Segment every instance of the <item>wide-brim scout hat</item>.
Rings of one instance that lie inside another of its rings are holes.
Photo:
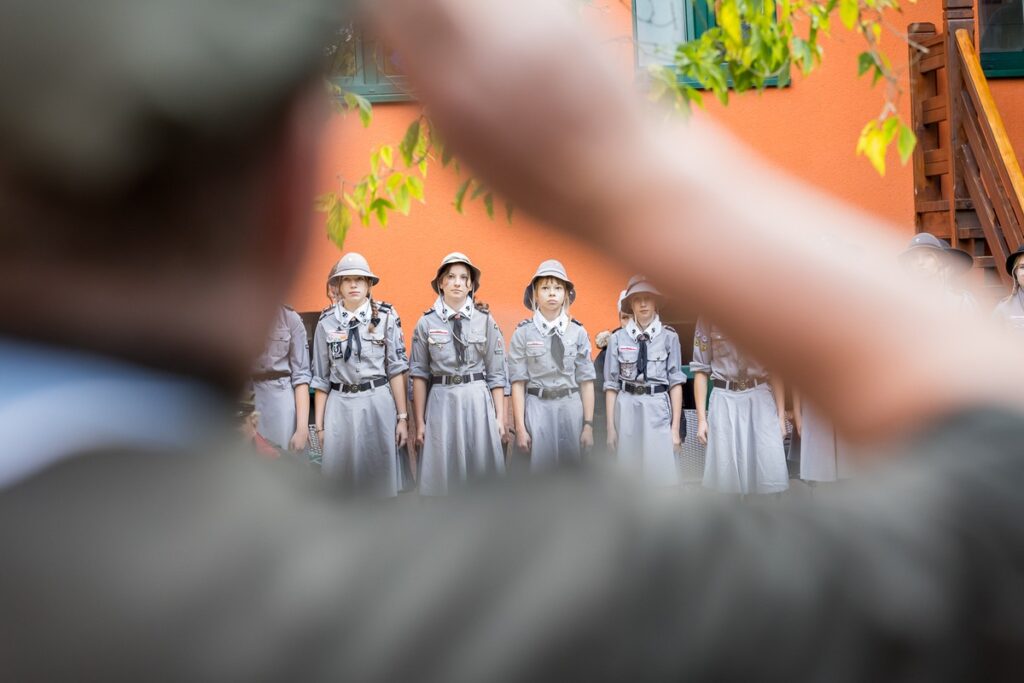
[[[472,293],[475,294],[480,287],[481,271],[470,260],[466,255],[459,252],[453,252],[444,257],[436,272],[434,279],[431,282],[431,286],[435,293],[441,294],[439,283],[440,278],[444,270],[449,266],[455,264],[460,264],[464,265],[471,271],[472,285]]]
[[[1016,262],[1024,253],[1024,245],[1016,249],[1013,253],[1008,256],[1005,263],[1005,267],[1007,274],[1013,277],[1013,270]]]
[[[346,276],[353,277],[363,277],[367,279],[371,286],[375,285],[381,280],[371,270],[367,260],[360,254],[353,252],[344,255],[341,260],[337,263],[329,279],[329,282]]]
[[[907,247],[900,255],[900,261],[904,260],[911,254],[921,249],[934,251],[950,265],[956,274],[965,272],[973,266],[973,257],[965,251],[951,247],[943,240],[927,232],[922,232],[913,237]]]
[[[324,51],[345,20],[345,7],[356,4],[342,0],[121,0],[37,0],[4,4],[0,10],[0,83],[4,83],[4,97],[0,99],[0,145],[5,173],[80,195],[118,194],[194,153],[194,141],[244,142],[278,116],[301,89],[311,83],[324,66]]]
[[[641,294],[645,294],[664,299],[664,295],[643,275],[635,275],[630,279],[624,294],[621,299],[619,308],[622,313],[632,314],[631,305],[631,301],[634,296]]]
[[[571,305],[575,300],[576,296],[576,292],[574,284],[568,277],[565,269],[562,263],[557,260],[551,259],[541,263],[530,282],[526,287],[524,291],[524,306],[529,310],[533,311],[534,285],[538,279],[544,277],[550,277],[555,278],[564,282],[567,290],[568,303]]]

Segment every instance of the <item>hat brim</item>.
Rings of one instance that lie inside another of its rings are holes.
[[[533,306],[534,286],[538,278],[550,277],[559,280],[565,284],[568,291],[568,302],[570,306],[575,302],[576,296],[575,286],[572,282],[554,274],[544,274],[543,273],[535,276],[525,288],[523,301],[524,305],[528,310],[533,311]]]
[[[365,278],[369,281],[371,286],[378,284],[380,280],[377,276],[367,271],[355,270],[345,270],[334,273],[328,280],[328,284],[345,276],[354,277],[361,277]]]
[[[946,256],[950,263],[955,274],[961,274],[970,270],[974,264],[974,259],[969,253],[963,250],[955,248],[950,248],[946,250]]]
[[[622,300],[619,307],[620,313],[624,313],[632,315],[631,304],[631,300],[638,295],[645,294],[653,297],[658,300],[659,304],[664,300],[664,295],[654,287],[649,285],[644,287],[638,286],[632,291],[627,294]]]
[[[1021,247],[1007,257],[1005,264],[1005,269],[1007,273],[1012,279],[1014,266],[1018,258],[1024,255],[1024,247]]]
[[[439,267],[434,278],[431,282],[431,286],[434,292],[439,295],[442,293],[439,284],[440,278],[445,269],[453,265],[461,264],[467,267],[471,272],[473,284],[472,289],[472,294],[476,294],[480,287],[481,270],[468,262],[459,260],[446,263]]]

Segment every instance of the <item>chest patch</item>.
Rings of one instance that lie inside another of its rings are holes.
[[[328,343],[346,342],[348,339],[348,333],[340,331],[338,332],[328,332]]]
[[[640,347],[634,346],[619,346],[620,350],[625,351],[638,351]]]
[[[545,348],[545,341],[540,341],[534,340],[532,341],[527,341],[526,346],[529,348]]]
[[[432,335],[436,335],[449,336],[450,332],[445,329],[429,329],[428,334]]]

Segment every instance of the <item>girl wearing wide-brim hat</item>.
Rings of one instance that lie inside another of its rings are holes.
[[[641,471],[645,480],[652,484],[664,486],[678,484],[678,473],[674,451],[680,446],[679,426],[682,409],[682,386],[687,379],[682,371],[680,342],[676,330],[662,324],[657,310],[663,298],[660,292],[642,276],[634,276],[629,282],[621,302],[621,310],[632,314],[632,320],[610,336],[606,355],[604,382],[608,420],[607,441],[610,448],[616,449],[618,461],[628,467]]]
[[[480,284],[481,272],[466,255],[455,252],[443,258],[431,285],[438,298],[419,320],[413,334],[411,361],[411,372],[414,382],[414,408],[416,412],[416,444],[419,455],[419,491],[426,496],[445,495],[465,482],[475,478],[504,473],[505,465],[501,440],[505,430],[504,393],[506,382],[504,343],[500,330],[486,307],[474,298]]]
[[[541,263],[524,292],[524,306],[534,314],[518,324],[510,340],[509,367],[516,432],[516,444],[519,451],[529,453],[531,471],[540,471],[563,464],[580,462],[584,451],[593,446],[594,385],[595,373],[588,334],[583,325],[569,316],[569,308],[576,297],[576,290],[563,265],[555,259]]]
[[[315,423],[323,448],[322,472],[337,479],[347,488],[383,497],[397,496],[402,484],[398,453],[408,437],[405,374],[409,367],[398,313],[391,305],[372,299],[372,289],[379,281],[364,257],[353,252],[343,256],[331,275],[338,292],[338,301],[320,316],[314,337],[312,386],[315,390]]]
[[[908,273],[918,279],[928,282],[932,282],[939,287],[951,304],[963,310],[973,311],[978,309],[976,300],[971,293],[958,284],[958,279],[973,267],[973,257],[964,250],[951,247],[943,240],[926,231],[915,235],[910,241],[906,249],[900,253],[899,260]]]
[[[993,313],[993,317],[1008,329],[1024,334],[1024,245],[1008,256],[1005,263],[1006,272],[1013,278],[1011,293],[997,304]]]
[[[785,421],[784,417],[785,405],[784,390],[781,382],[774,381],[765,367],[739,350],[723,330],[700,317],[695,330],[693,357],[690,367],[695,374],[694,392],[698,422],[697,435],[700,442],[707,445],[703,483],[706,488],[729,494],[768,494],[782,492],[788,488],[788,470],[784,447]],[[708,407],[708,391],[709,381],[713,386]]]

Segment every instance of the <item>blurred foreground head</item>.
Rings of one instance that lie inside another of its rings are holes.
[[[315,165],[315,142],[324,111],[322,88],[316,77],[324,38],[339,23],[341,2],[322,0],[90,0],[9,0],[0,14],[0,201],[0,333],[96,350],[229,383],[239,377],[260,345],[267,320],[286,289],[302,251]]]

